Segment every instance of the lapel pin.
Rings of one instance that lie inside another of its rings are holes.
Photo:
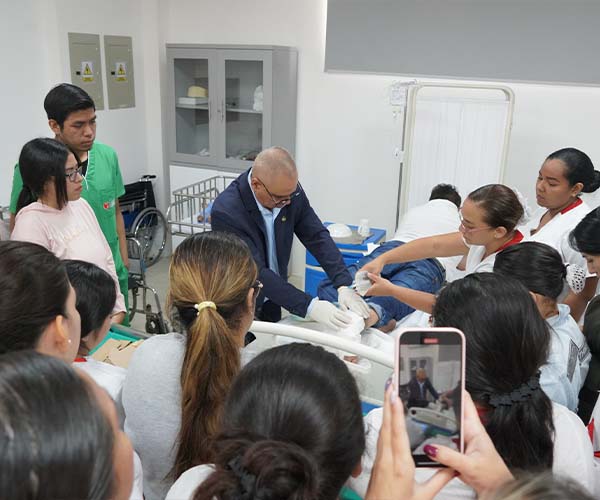
[[[282,222],[286,222],[287,218],[286,216],[283,216],[281,220]]]

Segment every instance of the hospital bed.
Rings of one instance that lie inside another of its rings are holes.
[[[251,357],[269,348],[292,342],[307,342],[315,345],[319,345],[342,358],[352,355],[359,357],[357,363],[343,360],[356,379],[364,410],[368,410],[373,407],[382,405],[386,381],[391,376],[394,367],[393,346],[393,339],[374,329],[369,329],[361,335],[361,342],[352,341],[335,334],[325,332],[322,325],[293,316],[288,316],[277,323],[271,323],[259,321],[254,321],[250,330],[256,337],[256,341],[252,342],[246,349]]]
[[[168,208],[166,218],[173,236],[186,237],[193,234],[211,230],[210,215],[213,203],[217,197],[236,177],[225,175],[219,175],[176,189],[172,193],[172,202]]]

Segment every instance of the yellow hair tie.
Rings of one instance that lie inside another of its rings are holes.
[[[194,307],[198,312],[197,311],[197,316],[199,315],[202,310],[206,308],[210,308],[216,310],[217,310],[217,307],[215,303],[211,301],[203,301],[203,302],[195,304]]]

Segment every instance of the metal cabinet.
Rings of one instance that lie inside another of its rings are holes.
[[[184,44],[167,44],[168,82],[167,115],[170,164],[177,165],[205,167],[234,172],[239,172],[248,168],[255,157],[262,149],[274,145],[282,146],[295,154],[296,117],[297,51],[289,47],[263,46],[227,46]]]

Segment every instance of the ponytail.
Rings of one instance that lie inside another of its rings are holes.
[[[283,498],[291,500],[312,500],[319,497],[318,486],[318,469],[314,461],[303,448],[294,443],[270,440],[256,440],[240,437],[222,437],[220,442],[216,470],[195,492],[193,500],[257,498],[264,500],[279,499]]]
[[[441,291],[434,307],[433,316],[435,326],[455,327],[463,331],[466,341],[465,386],[475,402],[483,411],[482,420],[496,448],[509,468],[535,471],[552,467],[554,431],[552,406],[548,397],[539,386],[537,378],[540,367],[548,361],[550,334],[547,324],[541,317],[534,301],[525,287],[513,277],[491,273],[477,273],[451,283]]]
[[[247,301],[248,295],[255,282],[257,270],[248,247],[236,236],[223,233],[207,232],[189,236],[176,250],[171,258],[170,274],[169,307],[176,309],[186,333],[186,347],[180,375],[181,391],[181,421],[176,456],[172,474],[176,478],[193,466],[214,461],[213,445],[225,399],[234,378],[240,370],[240,349],[245,332],[241,331],[244,319],[253,314],[249,309]]]
[[[176,478],[188,469],[200,463],[210,463],[213,459],[212,451],[213,440],[217,433],[219,417],[227,393],[233,379],[240,370],[239,346],[223,317],[215,310],[207,308],[198,312],[194,311],[197,317],[187,329],[187,344],[180,377],[182,391],[181,404],[182,420],[174,471]],[[186,315],[180,310],[180,316]]]
[[[506,405],[490,406],[488,410],[483,413],[482,421],[496,449],[509,468],[531,471],[538,471],[552,468],[553,462],[553,446],[554,427],[552,417],[552,404],[547,395],[538,387],[530,396],[521,401],[512,401]],[[466,386],[473,399],[481,405],[490,397],[483,392],[476,382],[472,385],[466,378]]]

